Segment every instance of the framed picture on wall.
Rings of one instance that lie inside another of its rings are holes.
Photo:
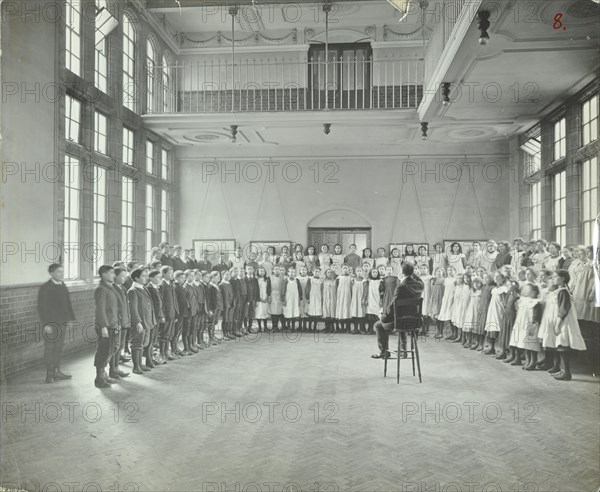
[[[472,239],[468,240],[460,239],[448,239],[443,241],[444,254],[450,254],[451,250],[451,245],[456,242],[460,244],[462,249],[462,253],[468,257],[469,254],[472,249],[473,242],[479,242],[481,245],[483,251],[487,242],[487,239]]]
[[[400,251],[400,255],[401,257],[405,255],[407,246],[413,246],[413,251],[417,256],[419,253],[419,248],[425,247],[425,255],[429,255],[429,243],[405,242],[407,243],[390,243],[389,248],[389,254],[391,258],[392,250],[396,248]]]
[[[205,239],[203,240],[193,240],[193,246],[197,259],[201,258],[202,252],[206,250],[208,253],[208,259],[213,265],[219,262],[221,253],[226,253],[228,259],[233,258],[237,245],[236,239]]]
[[[251,241],[249,244],[249,248],[244,248],[244,254],[246,257],[249,253],[251,251],[257,254],[257,257],[259,257],[271,247],[271,246],[275,248],[275,253],[278,257],[281,253],[281,249],[286,245],[291,256],[293,252],[292,245],[292,241]]]

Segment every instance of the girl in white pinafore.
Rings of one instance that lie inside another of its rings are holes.
[[[422,305],[423,324],[422,331],[423,335],[427,337],[429,326],[431,319],[429,315],[429,302],[431,289],[431,285],[433,277],[429,273],[428,265],[422,264],[418,266],[419,275],[424,284],[424,289],[422,295],[423,300]]]
[[[491,298],[487,314],[485,325],[485,331],[488,341],[489,347],[483,353],[487,355],[491,355],[495,354],[495,342],[504,318],[509,287],[507,284],[507,278],[497,270],[494,277],[497,286],[491,290]]]
[[[475,349],[476,345],[473,344],[473,333],[477,331],[476,329],[478,321],[478,316],[481,298],[481,291],[483,284],[482,280],[478,277],[474,277],[472,280],[472,286],[469,295],[469,301],[465,315],[462,329],[464,334],[466,335],[466,341],[462,342],[465,348]]]
[[[351,315],[350,310],[352,295],[352,279],[349,275],[349,267],[344,264],[341,268],[341,274],[336,281],[337,285],[336,310],[336,319],[340,322],[339,326],[336,322],[336,331],[349,332]]]
[[[358,334],[364,331],[365,311],[363,302],[364,284],[362,269],[356,268],[356,277],[354,280],[352,290],[352,296],[350,308],[350,313],[354,323],[354,329],[350,332],[353,334]]]
[[[321,277],[321,269],[317,267],[313,271],[313,275],[309,280],[307,290],[309,291],[308,298],[308,305],[307,312],[309,319],[309,331],[316,331],[318,327],[318,320],[323,316],[323,280]]]
[[[282,321],[283,311],[281,292],[284,279],[283,276],[283,270],[280,266],[276,265],[273,268],[273,273],[270,278],[271,288],[271,294],[268,312],[271,316],[272,326],[271,330],[279,331],[279,322]]]
[[[542,340],[542,344],[545,349],[556,349],[554,365],[549,371],[557,380],[570,380],[571,376],[569,360],[569,350],[586,350],[586,345],[581,335],[575,306],[573,302],[572,296],[567,287],[570,277],[566,270],[558,270],[554,275],[552,281],[556,289],[548,294],[537,337]]]
[[[531,283],[527,283],[520,289],[520,296],[516,303],[516,315],[509,342],[511,347],[524,350],[526,358],[526,363],[523,367],[524,370],[534,370],[537,362],[537,355],[542,349],[541,341],[538,337],[539,326],[543,310],[541,302],[538,298],[540,290],[537,285]]]
[[[460,273],[456,276],[453,298],[452,310],[450,322],[451,322],[451,334],[445,339],[451,341],[458,341],[459,337],[460,317],[462,306],[464,279],[464,275]]]
[[[336,281],[334,273],[332,269],[328,269],[325,274],[325,278],[323,282],[323,299],[322,306],[323,318],[325,321],[325,331],[330,332],[332,330],[336,313]]]
[[[460,299],[461,306],[460,309],[457,326],[460,337],[457,341],[466,346],[468,337],[466,333],[463,333],[463,329],[468,308],[471,296],[472,284],[472,279],[471,275],[465,273],[463,276],[463,282],[462,291]]]
[[[300,283],[302,290],[302,297],[299,304],[300,310],[300,330],[303,331],[306,329],[307,313],[307,305],[309,301],[307,294],[307,284],[310,278],[308,275],[308,269],[306,265],[299,267],[299,275],[297,278]]]
[[[447,277],[444,281],[444,293],[440,310],[438,317],[438,320],[442,322],[442,332],[435,335],[437,339],[443,337],[443,327],[446,321],[450,322],[452,316],[452,312],[454,297],[455,283],[456,279],[455,276],[456,272],[453,267],[448,267],[447,272]]]
[[[380,290],[380,285],[381,281],[379,272],[377,268],[373,268],[370,272],[363,289],[363,303],[366,307],[366,314],[368,326],[366,333],[369,334],[374,334],[374,324],[379,318],[382,308],[381,297],[379,292]]]
[[[295,320],[300,317],[301,287],[300,283],[296,278],[296,274],[295,269],[291,268],[288,271],[288,276],[287,280],[284,280],[285,285],[284,292],[281,293],[285,303],[283,307],[283,313],[286,320],[286,325],[291,331],[295,331]]]

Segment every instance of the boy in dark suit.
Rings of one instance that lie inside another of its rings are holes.
[[[99,388],[108,388],[117,380],[109,378],[105,371],[110,359],[114,354],[115,339],[119,334],[119,308],[117,294],[113,285],[115,275],[114,268],[109,265],[102,265],[98,271],[100,278],[100,282],[94,293],[95,301],[95,326],[98,339],[94,363],[96,370],[95,386]]]
[[[174,273],[175,286],[175,291],[178,307],[178,313],[174,338],[171,344],[172,354],[181,357],[185,355],[192,355],[185,348],[185,340],[184,343],[184,350],[179,349],[178,342],[183,333],[183,328],[187,318],[188,318],[187,322],[189,323],[190,313],[190,308],[185,292],[184,285],[186,278],[184,272],[179,270]]]
[[[213,346],[219,345],[215,337],[215,326],[218,321],[220,312],[220,299],[221,295],[217,284],[218,280],[218,272],[213,272],[210,274],[207,272],[203,272],[203,283],[206,283],[205,298],[207,317],[206,324],[209,337],[209,344]]]
[[[254,333],[252,327],[255,314],[255,309],[258,298],[258,289],[259,291],[258,280],[254,277],[255,268],[248,262],[245,268],[246,272],[245,285],[246,283],[246,309],[244,321],[246,330],[250,333]]]
[[[233,314],[231,326],[233,331],[232,334],[236,337],[242,337],[241,328],[241,316],[243,309],[244,300],[242,298],[240,279],[238,278],[239,270],[237,267],[232,267],[230,271],[230,283],[232,287],[233,295]]]
[[[194,270],[194,280],[193,285],[196,296],[196,300],[198,307],[198,313],[195,321],[193,337],[192,338],[192,346],[198,350],[204,349],[205,347],[202,328],[204,325],[206,316],[205,303],[205,287],[202,281],[202,273],[198,270]]]
[[[165,266],[172,266],[172,259],[170,253],[170,246],[168,242],[162,242],[159,247],[161,248],[161,254],[162,252],[160,259],[162,265]]]
[[[152,351],[154,346],[158,339],[159,326],[165,322],[165,317],[163,311],[162,298],[159,290],[159,286],[162,279],[160,271],[156,270],[151,270],[149,274],[149,281],[147,285],[147,289],[150,295],[153,305],[154,312],[156,320],[156,324],[151,331],[149,345],[149,353],[152,365],[157,366],[167,363],[160,354],[156,357],[153,356]]]
[[[127,295],[127,289],[123,286],[128,273],[126,269],[121,267],[114,268],[115,276],[113,286],[117,294],[119,310],[119,320],[120,328],[119,333],[115,340],[116,349],[115,353],[109,361],[109,378],[117,380],[129,376],[127,372],[120,370],[119,365],[121,353],[124,347],[126,335],[129,330],[131,324],[130,319],[129,305]]]
[[[154,308],[150,294],[145,287],[148,281],[148,270],[144,268],[138,268],[131,273],[133,283],[128,292],[128,298],[130,307],[132,330],[131,344],[134,367],[133,371],[136,375],[151,371],[151,368],[143,364],[142,358],[143,352],[149,345],[149,341],[151,329],[156,323],[156,319],[154,315]]]
[[[184,272],[185,276],[184,291],[186,297],[189,310],[189,316],[184,320],[182,336],[184,345],[184,350],[189,356],[199,352],[193,341],[195,334],[195,325],[197,321],[198,312],[199,308],[196,288],[193,283],[194,279],[194,273],[191,269]]]
[[[227,253],[223,252],[221,253],[220,254],[220,260],[218,264],[213,267],[213,270],[218,272],[222,275],[224,271],[228,271],[231,269],[232,265],[230,261],[229,262]]]
[[[174,341],[175,329],[175,325],[178,313],[178,306],[173,283],[173,268],[169,266],[163,266],[161,272],[163,277],[159,287],[163,305],[163,311],[165,318],[165,322],[161,325],[159,334],[160,340],[160,351],[161,355],[169,360],[174,360],[175,356],[171,352],[172,341]]]
[[[174,247],[174,254],[171,261],[172,261],[172,266],[175,272],[176,271],[184,271],[186,268],[185,260],[182,257],[182,248],[179,244]]]
[[[49,266],[48,271],[51,277],[47,282],[40,287],[37,306],[42,328],[44,343],[44,358],[46,369],[46,383],[52,383],[56,380],[70,379],[71,376],[60,371],[60,362],[68,323],[75,320],[69,292],[64,283],[64,268],[56,263]]]
[[[212,271],[212,266],[208,258],[209,254],[207,250],[204,250],[202,253],[201,258],[198,262],[198,269],[202,271],[206,271],[208,272]]]

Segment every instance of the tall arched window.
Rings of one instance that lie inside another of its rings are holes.
[[[172,85],[172,68],[170,65],[170,60],[167,54],[165,52],[162,57],[162,75],[163,97],[163,112],[167,113],[172,111],[174,98],[175,96]]]
[[[132,111],[136,111],[136,93],[137,95],[135,72],[135,47],[136,37],[134,21],[126,12],[123,19],[123,105]]]
[[[66,55],[65,62],[66,68],[77,75],[81,75],[81,17],[80,2],[77,0],[67,0],[66,5]]]
[[[156,55],[155,45],[151,38],[149,37],[146,44],[146,57],[147,103],[147,113],[153,113],[156,107],[155,100],[155,77]]]

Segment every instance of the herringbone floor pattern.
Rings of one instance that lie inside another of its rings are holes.
[[[597,491],[600,476],[599,393],[598,379],[579,368],[571,382],[558,382],[544,372],[529,373],[447,342],[436,343],[430,338],[420,344],[424,383],[411,376],[410,362],[403,362],[400,386],[396,382],[394,364],[385,380],[382,376],[382,362],[368,358],[376,349],[375,337],[338,335],[327,338],[303,334],[300,339],[278,335],[227,343],[156,369],[144,376],[132,375],[109,390],[97,390],[92,383],[94,370],[90,353],[64,362],[64,368],[75,376],[73,380],[46,385],[41,371],[25,373],[2,387],[2,426],[1,485],[32,490],[191,491],[379,491],[522,491]]]

